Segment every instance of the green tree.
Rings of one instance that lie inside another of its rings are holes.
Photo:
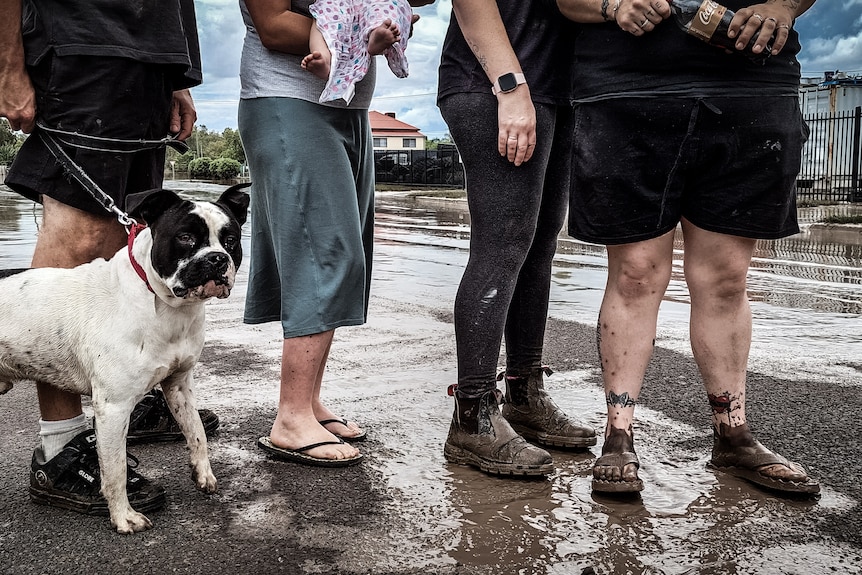
[[[226,144],[222,157],[234,159],[241,164],[245,164],[246,158],[240,137],[239,132],[228,128],[222,134]]]
[[[442,138],[437,138],[427,139],[425,147],[426,150],[437,150],[439,144],[452,144],[454,143],[450,135],[451,134],[446,133]]]

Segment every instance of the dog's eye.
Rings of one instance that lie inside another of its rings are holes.
[[[189,246],[194,246],[196,242],[196,239],[193,234],[189,233],[178,234],[177,239],[179,243]]]
[[[232,234],[227,234],[223,239],[223,244],[226,250],[231,250],[235,248],[238,240],[237,236]]]

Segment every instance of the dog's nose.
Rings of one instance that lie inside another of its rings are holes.
[[[229,261],[228,255],[222,252],[212,252],[206,256],[206,261],[210,264],[217,269],[226,269],[228,265]]]

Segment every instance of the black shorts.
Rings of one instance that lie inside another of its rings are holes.
[[[50,55],[29,70],[36,94],[37,119],[48,127],[93,136],[120,139],[160,139],[168,135],[172,97],[169,67],[141,63],[124,58]],[[122,210],[127,194],[161,187],[164,174],[165,149],[160,148],[128,153],[120,153],[69,147],[63,149]],[[5,182],[10,188],[37,202],[43,194],[70,206],[96,214],[109,214],[104,208],[74,180],[64,174],[62,169],[35,130],[26,140],[11,166]]]
[[[578,105],[575,112],[575,131],[569,217],[569,235],[583,241],[608,245],[636,242],[656,238],[675,228],[682,216],[704,230],[756,239],[775,239],[797,233],[796,181],[801,161],[801,149],[809,134],[796,98],[788,97],[615,99]]]

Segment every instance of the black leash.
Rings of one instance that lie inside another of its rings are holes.
[[[109,212],[115,214],[122,225],[127,227],[138,223],[115,204],[114,200],[98,186],[78,164],[72,160],[60,144],[83,149],[112,153],[132,153],[169,146],[181,153],[188,151],[188,145],[172,136],[168,136],[159,140],[124,140],[92,136],[50,128],[37,121],[40,138],[64,170],[72,177],[101,205]]]

